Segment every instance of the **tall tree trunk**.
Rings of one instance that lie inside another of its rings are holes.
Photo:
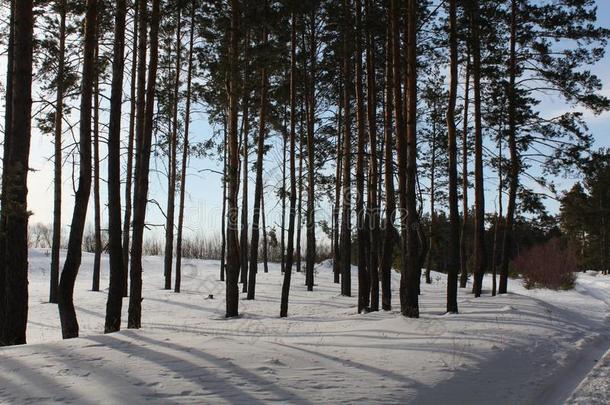
[[[165,290],[171,289],[171,282],[173,258],[173,250],[175,219],[175,198],[177,179],[177,154],[178,136],[179,116],[178,112],[180,92],[180,77],[182,62],[181,25],[182,21],[181,8],[178,6],[177,17],[178,23],[176,27],[176,69],[172,105],[172,130],[169,142],[168,182],[167,211],[165,233],[165,247],[164,262]]]
[[[62,185],[62,141],[64,109],[64,92],[66,25],[66,0],[59,0],[58,5],[60,21],[59,34],[59,51],[57,57],[58,66],[56,83],[57,87],[55,112],[54,131],[54,195],[53,226],[50,279],[50,296],[49,300],[52,304],[58,302],[59,269],[60,263],[61,233]]]
[[[6,264],[7,245],[6,234],[7,218],[9,202],[8,197],[8,175],[7,170],[3,169],[2,174],[2,181],[0,197],[2,203],[0,211],[0,346],[7,344],[9,336],[5,336],[6,306],[7,269]],[[15,1],[10,2],[9,32],[7,56],[7,71],[5,101],[5,117],[3,155],[3,165],[5,169],[9,161],[11,147],[12,129],[12,104],[13,82],[14,48],[15,26]]]
[[[388,37],[386,51],[386,58],[385,109],[384,114],[385,158],[384,163],[385,179],[385,194],[386,192],[385,205],[386,216],[385,223],[385,231],[383,237],[383,249],[380,266],[382,294],[382,309],[386,311],[391,311],[391,279],[392,263],[394,255],[395,239],[396,231],[394,225],[396,206],[396,201],[394,183],[393,147],[394,143],[392,128],[392,113],[396,113],[396,123],[398,131],[398,125],[402,126],[400,117],[401,111],[398,106],[395,111],[393,105],[393,92],[400,89],[395,88],[393,75],[395,68],[393,64],[394,35],[395,33],[394,29],[395,21],[391,21],[393,12],[389,12],[390,26],[388,30]]]
[[[129,257],[130,234],[131,226],[132,203],[134,147],[135,137],[136,107],[138,60],[138,43],[139,25],[138,10],[140,2],[137,0],[133,2],[133,25],[132,52],[130,82],[130,105],[128,138],[126,167],[125,184],[125,208],[123,224],[122,244],[123,248],[123,264],[124,268],[123,281],[123,296],[128,297]]]
[[[309,58],[309,63],[307,75],[308,78],[306,102],[307,116],[307,139],[308,175],[306,224],[307,232],[306,261],[306,283],[308,291],[313,291],[314,283],[314,270],[316,255],[315,214],[315,162],[314,158],[315,150],[315,127],[316,101],[315,86],[317,78],[317,46],[316,31],[317,17],[315,8],[311,13],[310,19]]]
[[[265,200],[264,195],[264,191],[261,195],[261,209],[262,221],[263,243],[263,254],[264,272],[267,273],[269,272],[268,265],[268,241],[266,221],[265,207],[264,200]]]
[[[133,156],[135,133],[136,103],[136,86],[138,67],[138,51],[139,25],[138,11],[141,0],[135,0],[134,5],[133,40],[132,50],[131,73],[130,104],[129,127],[127,154],[127,161],[125,187],[125,210],[123,227],[123,264],[124,268],[123,279],[123,296],[128,297],[128,284],[129,252],[131,223],[132,207],[133,163],[134,159]]]
[[[339,234],[340,236],[339,222],[341,198],[342,186],[342,181],[341,177],[342,173],[342,109],[341,96],[339,96],[339,100],[337,120],[336,158],[335,187],[333,214],[333,265],[334,283],[339,285],[341,272],[340,267],[340,261],[341,253],[339,245]],[[339,93],[343,92],[341,82],[339,85]]]
[[[468,143],[468,125],[470,73],[470,47],[467,43],[466,67],[464,93],[464,109],[462,137],[462,183],[463,205],[462,209],[463,213],[462,226],[460,240],[460,288],[466,288],[468,279],[468,262],[467,239],[469,219],[469,213],[468,192],[469,186],[468,179],[469,175],[468,170],[468,156],[469,152]]]
[[[355,0],[356,31],[354,60],[355,58],[355,80],[356,114],[357,148],[356,171],[356,204],[357,226],[358,254],[358,312],[368,311],[370,289],[368,268],[366,258],[367,242],[368,238],[366,234],[365,225],[364,198],[364,170],[365,138],[365,114],[362,75],[362,9],[361,0]]]
[[[226,212],[227,204],[227,164],[228,142],[228,138],[226,118],[225,116],[223,119],[223,130],[224,134],[223,149],[223,172],[222,179],[223,197],[221,235],[221,249],[220,272],[220,281],[225,281],[226,241],[226,228],[227,216]]]
[[[303,138],[304,140],[303,129],[304,125],[302,120],[304,108],[301,105],[301,117],[299,143],[299,160],[298,183],[298,191],[297,214],[296,246],[296,271],[301,273],[302,261],[302,245],[301,241],[302,233],[302,219],[303,185],[304,145]]]
[[[256,277],[258,262],[259,240],[260,233],[259,231],[261,204],[263,189],[263,162],[265,145],[266,127],[267,95],[268,82],[266,66],[261,66],[261,101],[259,119],[259,126],[256,169],[256,174],[252,228],[252,233],[250,249],[250,254],[249,275],[247,293],[247,299],[251,300],[255,298]],[[267,47],[267,27],[263,24],[261,43],[263,47]],[[267,10],[267,1],[263,9]]]
[[[76,279],[81,262],[82,252],[82,242],[88,204],[91,188],[91,134],[92,102],[93,90],[95,79],[95,51],[97,44],[96,28],[97,24],[97,0],[87,0],[86,7],[83,70],[81,82],[80,125],[79,133],[80,161],[78,188],[76,192],[67,253],[59,284],[59,299],[58,303],[63,339],[79,337],[79,327],[73,303],[73,292]]]
[[[502,158],[502,129],[500,124],[498,135],[498,154],[499,158],[498,171],[499,182],[498,189],[498,210],[494,230],[492,260],[492,296],[496,296],[497,292],[497,266],[502,263],[498,263],[499,236],[502,223],[503,209],[503,185]]]
[[[430,191],[430,222],[428,240],[429,240],[428,244],[429,248],[428,252],[425,276],[425,280],[427,284],[432,284],[431,275],[432,260],[435,253],[435,236],[436,230],[435,228],[436,222],[436,161],[437,157],[436,120],[433,118],[432,127],[431,163],[430,174],[431,178]],[[432,108],[436,109],[436,105]]]
[[[238,226],[237,216],[238,212],[237,196],[238,180],[238,109],[237,105],[238,89],[238,69],[239,17],[240,13],[239,0],[231,0],[230,51],[230,71],[228,88],[229,108],[228,155],[229,153],[228,168],[228,201],[227,248],[226,291],[226,317],[238,317],[239,296],[238,279],[240,267],[239,245],[237,232]]]
[[[291,188],[290,199],[290,206],[288,230],[286,259],[284,273],[284,278],[282,286],[280,317],[287,317],[288,313],[288,306],[294,251],[293,247],[296,209],[296,170],[295,163],[296,135],[296,77],[297,73],[296,60],[296,17],[293,11],[291,17],[291,58],[290,81],[290,159],[290,184]]]
[[[146,209],[148,198],[149,170],[155,101],[156,81],[158,62],[158,35],[160,20],[160,0],[153,0],[150,24],[150,60],[148,66],[148,71],[145,112],[142,118],[144,126],[138,152],[136,167],[136,185],[134,195],[134,212],[131,254],[130,290],[128,318],[128,328],[141,328],[142,280],[142,264],[143,236],[145,224]],[[141,25],[146,29],[146,8],[143,7]],[[146,43],[146,36],[142,32],[139,46]]]
[[[475,245],[474,283],[473,290],[475,297],[480,297],[482,290],[482,283],[486,268],[485,237],[485,218],[483,164],[483,154],[481,104],[481,67],[479,25],[479,0],[470,0],[470,19],[472,38],[473,73],[474,93],[475,115],[475,235],[474,239]]]
[[[5,304],[3,318],[3,343],[8,345],[25,344],[28,310],[28,239],[27,180],[31,131],[31,94],[33,26],[32,0],[21,0],[12,5],[12,21],[14,28],[13,46],[11,52],[12,72],[9,78],[12,92],[7,102],[11,102],[9,131],[5,132],[5,146],[9,145],[8,160],[4,160],[3,188],[8,194],[3,201],[2,213],[5,241],[2,264],[5,274]]]
[[[520,159],[517,148],[516,133],[516,80],[517,68],[516,45],[517,13],[518,11],[517,0],[511,0],[511,33],[510,46],[508,104],[509,114],[508,142],[510,158],[509,196],[503,236],[502,245],[502,259],[500,271],[500,280],[498,292],[501,294],[507,293],[508,279],[508,265],[510,257],[513,238],[514,219],[516,210],[516,201],[519,182],[520,165]]]
[[[183,151],[181,166],[180,185],[180,194],[176,251],[176,267],[175,286],[174,291],[179,294],[181,287],[181,274],[183,233],[186,184],[187,164],[189,156],[189,137],[191,113],[192,81],[194,50],[195,22],[195,17],[196,1],[192,0],[191,5],[188,60],[187,75],[186,106],[184,120],[184,128]],[[222,253],[224,256],[224,248]]]
[[[250,129],[249,106],[250,101],[249,74],[250,33],[246,31],[244,42],[244,59],[243,96],[242,105],[243,113],[242,122],[243,126],[242,153],[243,151],[242,172],[243,177],[242,184],[241,226],[239,247],[240,245],[240,281],[242,284],[242,292],[246,294],[248,285],[248,201],[249,197],[248,190],[249,158],[249,141]]]
[[[105,333],[110,333],[120,330],[121,324],[122,299],[124,294],[124,278],[125,270],[122,241],[121,210],[121,180],[120,153],[122,102],[124,69],[125,33],[126,24],[127,6],[126,0],[117,0],[116,7],[112,72],[112,83],[110,103],[110,111],[108,141],[108,192],[109,244],[109,289],[106,308]]]
[[[458,82],[457,17],[457,0],[450,0],[449,7],[449,37],[450,59],[450,73],[449,96],[446,116],[448,133],[448,162],[449,184],[449,218],[450,222],[448,262],[447,267],[447,313],[458,313],[457,293],[458,289],[458,278],[460,255],[460,222],[458,206],[457,139],[455,116]]]
[[[366,54],[367,86],[367,116],[369,135],[370,152],[369,167],[368,200],[369,221],[370,225],[369,234],[369,263],[368,263],[370,278],[370,311],[379,311],[379,270],[378,261],[379,253],[377,241],[379,240],[379,226],[378,181],[377,124],[376,126],[377,112],[377,108],[374,55],[374,37],[371,29],[373,22],[371,0],[365,0],[365,8],[367,25],[366,34]]]
[[[342,11],[343,9],[342,46],[343,84],[343,112],[344,116],[343,135],[343,158],[342,165],[343,172],[342,177],[343,185],[342,196],[343,194],[341,221],[340,250],[341,290],[341,295],[347,296],[351,296],[351,88],[352,84],[351,73],[351,44],[352,38],[352,11],[351,0],[343,0]]]
[[[281,269],[282,275],[285,271],[285,262],[286,258],[285,253],[285,239],[286,207],[286,197],[287,193],[286,188],[286,164],[287,158],[288,136],[286,133],[282,133],[283,143],[283,149],[282,172],[282,184],[281,203],[282,207],[281,226],[280,248],[281,260]]]
[[[401,182],[405,189],[404,193],[404,206],[406,215],[403,215],[403,230],[405,242],[405,259],[403,263],[401,286],[405,285],[401,295],[401,311],[404,316],[412,318],[419,318],[419,308],[418,299],[421,267],[419,253],[419,236],[420,226],[417,209],[416,187],[417,167],[417,144],[416,140],[417,106],[417,0],[409,0],[407,4],[406,17],[407,28],[406,37],[406,53],[407,59],[405,88],[406,92],[405,114],[406,122],[406,144],[402,150],[406,155],[403,163],[405,176]],[[399,134],[399,139],[403,138]]]
[[[99,291],[100,279],[102,246],[101,233],[101,213],[100,190],[100,177],[99,122],[100,100],[99,87],[100,75],[99,42],[97,40],[94,59],[95,61],[95,75],[93,93],[93,181],[94,213],[94,261],[93,270],[92,291]],[[98,35],[99,27],[99,20],[96,28],[96,35]]]

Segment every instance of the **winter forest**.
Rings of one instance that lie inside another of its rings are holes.
[[[595,0],[0,0],[0,125],[2,140],[0,207],[0,403],[331,403],[606,404],[610,402],[610,75],[606,49],[610,34],[610,4]]]

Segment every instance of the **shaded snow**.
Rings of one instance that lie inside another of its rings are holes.
[[[0,349],[0,402],[19,403],[61,402],[70,403],[250,403],[285,402],[298,403],[411,402],[430,404],[446,402],[475,404],[480,403],[553,403],[564,401],[594,364],[592,358],[610,345],[607,317],[610,294],[610,278],[590,274],[580,275],[574,292],[525,291],[516,280],[510,283],[511,295],[474,299],[469,289],[460,290],[460,315],[445,315],[445,277],[433,272],[433,285],[422,284],[421,319],[404,319],[397,311],[363,314],[356,314],[356,298],[342,297],[332,279],[332,265],[319,265],[314,292],[306,292],[303,274],[294,273],[288,319],[278,318],[281,278],[278,265],[270,265],[270,273],[259,272],[256,301],[240,301],[240,319],[224,319],[224,284],[218,280],[218,261],[185,260],[183,267],[183,291],[180,295],[162,289],[163,258],[153,257],[144,259],[143,330],[127,330],[111,335],[101,335],[107,291],[95,293],[90,291],[93,256],[85,255],[75,291],[75,300],[82,338],[61,342],[57,309],[47,301],[49,257],[42,251],[30,252],[30,314],[27,346]],[[394,306],[398,308],[398,274],[393,274]],[[103,257],[102,286],[107,287],[107,257]],[[357,293],[357,277],[354,273],[353,292]],[[127,299],[123,305],[126,324]]]

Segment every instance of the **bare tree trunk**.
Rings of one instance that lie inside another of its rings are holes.
[[[8,80],[12,83],[10,100],[10,132],[5,132],[5,146],[9,145],[8,160],[4,160],[3,187],[8,196],[3,200],[2,213],[5,241],[2,264],[4,268],[6,301],[4,305],[2,343],[8,345],[25,344],[28,310],[28,260],[27,231],[29,214],[27,208],[27,179],[31,132],[31,97],[33,17],[32,0],[21,0],[12,5],[13,46],[9,60],[12,64],[12,72]]]
[[[63,339],[79,337],[79,327],[73,303],[73,292],[75,282],[81,262],[82,252],[82,242],[88,204],[91,188],[91,128],[92,100],[95,77],[95,51],[97,43],[96,27],[97,23],[97,0],[87,0],[86,8],[83,70],[81,82],[80,123],[79,137],[80,143],[80,162],[78,188],[76,192],[73,215],[71,224],[67,255],[61,275],[59,287],[59,299],[58,303]]]
[[[101,214],[100,191],[100,170],[99,131],[99,115],[100,105],[99,82],[100,78],[99,63],[99,40],[95,50],[95,74],[93,94],[93,164],[93,186],[94,208],[94,263],[93,270],[92,291],[99,291],[100,278],[102,245],[101,234]],[[98,36],[99,25],[95,29]]]
[[[435,236],[436,231],[435,227],[436,223],[436,162],[437,154],[436,123],[433,119],[432,126],[432,137],[431,154],[432,152],[431,160],[430,177],[431,175],[430,194],[430,222],[428,240],[429,240],[428,244],[429,248],[428,252],[425,276],[425,280],[427,284],[432,284],[431,275],[432,258],[435,253]]]
[[[403,230],[405,244],[405,259],[403,263],[401,286],[404,285],[404,289],[401,295],[401,311],[404,316],[412,318],[419,318],[419,308],[418,299],[421,268],[419,254],[419,236],[420,226],[417,209],[416,188],[417,164],[417,144],[416,140],[417,108],[417,0],[408,0],[406,14],[407,29],[406,36],[406,48],[407,64],[405,85],[406,89],[405,118],[407,123],[406,128],[406,145],[399,149],[405,152],[404,172],[405,176],[400,185],[405,185],[404,197]],[[403,137],[399,135],[399,140]]]
[[[153,128],[154,102],[158,61],[158,35],[160,20],[160,0],[153,0],[150,24],[150,58],[148,66],[148,73],[146,95],[146,104],[143,119],[144,128],[141,133],[135,173],[136,183],[134,195],[134,212],[131,254],[130,295],[128,317],[128,328],[141,328],[142,280],[142,262],[143,236],[145,224],[146,209],[148,198],[150,152]],[[142,7],[142,17],[141,24],[146,30],[146,8]],[[141,33],[141,37],[139,47],[146,43],[146,35]]]
[[[238,207],[237,203],[238,173],[238,110],[237,106],[238,68],[239,17],[240,13],[239,0],[231,0],[230,53],[230,73],[228,87],[229,107],[228,156],[228,206],[227,245],[226,317],[238,317],[239,293],[238,280],[240,265],[239,247],[237,229],[238,225],[237,221]]]
[[[306,283],[308,291],[313,291],[314,283],[314,270],[316,254],[315,215],[315,162],[314,157],[315,151],[314,140],[315,132],[315,119],[316,101],[315,86],[317,78],[317,45],[316,32],[317,16],[315,8],[311,13],[310,19],[309,58],[309,63],[307,75],[307,93],[306,97],[307,123],[307,141],[308,173],[306,226],[307,230],[306,263]]]
[[[112,67],[113,72],[110,105],[110,112],[108,142],[108,200],[109,236],[109,258],[110,272],[109,289],[106,308],[105,333],[120,331],[121,323],[122,300],[124,293],[124,278],[125,271],[121,230],[121,182],[120,151],[121,129],[122,101],[124,69],[125,33],[126,24],[127,6],[126,0],[117,0],[116,5],[114,44],[114,51]]]
[[[447,268],[447,313],[458,313],[457,293],[458,289],[458,277],[460,254],[460,222],[458,206],[458,187],[457,164],[457,137],[455,121],[455,113],[458,83],[458,60],[457,37],[457,0],[450,0],[449,7],[449,36],[450,58],[450,74],[449,97],[446,116],[448,132],[448,157],[449,187],[449,217],[450,223],[449,246],[449,258]]]
[[[221,234],[222,241],[221,242],[220,278],[220,281],[225,281],[226,242],[226,228],[227,216],[226,212],[227,204],[227,161],[228,143],[228,139],[226,118],[225,116],[223,124],[224,139],[223,144],[223,174],[222,178],[223,198]]]
[[[262,217],[263,247],[263,254],[264,272],[268,274],[268,240],[266,228],[266,218],[264,200],[264,191],[261,195],[261,213]]]
[[[508,98],[509,118],[508,140],[511,166],[510,164],[509,195],[501,252],[502,258],[500,272],[500,280],[498,292],[501,294],[507,293],[508,279],[508,265],[510,257],[513,238],[514,219],[516,210],[516,201],[519,182],[520,165],[520,159],[517,148],[516,133],[516,77],[517,71],[516,43],[517,15],[518,9],[517,4],[517,0],[511,0],[511,30],[510,49],[509,72],[509,85]]]
[[[129,127],[127,154],[127,162],[125,186],[125,210],[123,227],[123,264],[124,268],[123,277],[123,296],[128,297],[128,279],[130,235],[131,225],[133,177],[133,157],[135,133],[136,104],[136,86],[138,67],[138,51],[139,25],[138,11],[141,1],[137,0],[134,3],[133,41],[132,50],[131,73],[130,104]]]
[[[367,239],[365,228],[364,195],[364,170],[365,138],[365,116],[364,99],[362,77],[362,9],[361,0],[355,0],[356,31],[355,46],[355,80],[356,114],[357,148],[356,171],[356,204],[357,226],[358,254],[358,314],[368,310],[370,289],[368,268],[366,259]]]
[[[186,182],[187,166],[189,155],[189,139],[191,107],[192,85],[192,79],[194,52],[195,18],[196,1],[192,0],[191,5],[188,61],[187,76],[186,107],[184,120],[185,124],[184,130],[183,151],[181,166],[180,187],[180,196],[177,235],[176,254],[176,261],[175,292],[179,294],[181,287],[181,271],[183,231]],[[224,247],[221,252],[224,256]]]
[[[351,73],[351,67],[352,15],[351,0],[343,0],[343,4],[342,8],[343,12],[342,42],[343,86],[343,102],[344,122],[342,175],[343,187],[342,193],[343,197],[342,203],[340,247],[341,291],[341,295],[347,296],[351,296],[351,127],[351,88],[352,84]]]
[[[259,238],[259,229],[261,204],[263,189],[263,162],[265,145],[266,127],[267,95],[268,82],[266,66],[261,66],[261,101],[259,119],[259,125],[258,144],[256,168],[256,177],[252,226],[252,235],[251,242],[249,274],[247,293],[247,299],[251,300],[255,299],[256,277],[258,262]],[[266,26],[263,24],[261,44],[266,48],[268,35]],[[267,12],[267,4],[266,0],[264,8]]]
[[[10,2],[9,32],[7,56],[7,69],[5,103],[5,122],[4,131],[3,162],[2,181],[0,197],[2,205],[0,211],[0,346],[7,344],[13,337],[11,332],[5,329],[6,323],[6,313],[7,305],[6,298],[7,276],[7,270],[5,261],[7,253],[7,237],[6,233],[9,202],[8,196],[8,172],[6,168],[9,162],[10,158],[12,131],[12,108],[13,78],[15,26],[15,1]]]
[[[64,92],[66,25],[66,0],[58,0],[58,6],[60,15],[59,40],[59,51],[57,57],[58,69],[56,83],[57,87],[55,113],[54,130],[54,198],[53,221],[53,229],[51,259],[50,286],[50,303],[58,303],[59,268],[60,264],[61,232],[62,174],[62,143],[64,108]]]
[[[301,273],[302,261],[302,246],[301,242],[302,232],[302,219],[303,183],[303,165],[304,159],[303,126],[303,113],[304,109],[301,105],[301,121],[300,125],[299,148],[299,157],[298,192],[297,215],[296,247],[296,271]]]
[[[481,80],[479,22],[479,0],[470,0],[470,18],[472,37],[473,71],[474,87],[475,121],[475,239],[475,250],[474,281],[473,291],[476,297],[480,297],[482,290],[482,283],[486,268],[485,237],[485,218],[483,164],[483,154],[481,106],[481,95],[480,84]]]
[[[243,129],[242,150],[243,154],[242,169],[243,178],[242,183],[241,229],[240,240],[239,244],[240,248],[240,281],[242,284],[242,292],[246,294],[248,285],[248,189],[249,159],[249,138],[250,132],[249,109],[250,97],[249,78],[249,61],[250,39],[250,34],[247,30],[245,37],[244,44],[244,66],[243,89],[243,118]]]
[[[282,286],[280,317],[287,317],[288,313],[288,306],[294,251],[293,247],[296,209],[296,173],[295,160],[296,138],[296,74],[296,17],[293,11],[291,17],[291,59],[290,82],[290,180],[291,189],[290,198],[290,207],[288,231],[288,239],[286,259],[284,273],[284,278]]]
[[[386,52],[386,79],[384,120],[385,154],[384,166],[385,174],[385,194],[386,192],[385,205],[386,216],[385,223],[385,230],[383,238],[383,251],[380,266],[382,294],[382,309],[386,311],[391,311],[391,278],[392,264],[394,253],[396,228],[394,226],[396,207],[396,200],[394,186],[393,148],[394,142],[392,130],[392,113],[395,112],[397,120],[396,123],[398,130],[398,125],[402,126],[400,117],[401,111],[398,106],[395,111],[393,105],[393,91],[397,90],[394,84],[393,71],[394,73],[393,60],[394,27],[395,21],[391,21],[388,31],[388,38]],[[391,18],[393,13],[391,12],[389,16]]]
[[[179,104],[180,78],[182,63],[181,25],[182,21],[181,8],[178,7],[176,34],[176,69],[172,105],[172,130],[171,137],[169,141],[168,183],[167,210],[165,232],[165,249],[164,260],[165,290],[171,289],[171,282],[173,258],[173,250],[175,219],[175,199],[177,179],[177,154],[179,118],[178,111]]]
[[[466,68],[464,92],[464,109],[462,139],[462,178],[463,210],[462,229],[460,240],[460,288],[466,288],[468,279],[468,268],[467,235],[469,220],[469,213],[468,192],[469,186],[468,179],[469,175],[468,170],[468,124],[469,102],[470,70],[470,47],[468,44],[466,60]]]
[[[370,153],[369,166],[368,201],[369,221],[370,225],[369,234],[369,263],[368,263],[370,278],[370,311],[379,311],[379,271],[378,260],[379,254],[377,242],[379,239],[379,217],[378,192],[378,174],[377,131],[376,118],[377,120],[377,109],[374,55],[374,37],[370,27],[373,23],[371,0],[365,0],[365,8],[367,25],[366,34],[366,54],[367,86],[367,115],[369,134]]]
[[[286,165],[287,157],[286,159],[287,151],[287,140],[288,136],[285,133],[282,135],[283,139],[283,149],[282,172],[282,187],[281,202],[282,206],[281,231],[280,245],[281,255],[281,272],[284,273],[285,271],[285,233],[286,211]]]
[[[342,104],[340,99],[339,102],[337,120],[336,160],[335,187],[335,195],[333,210],[333,263],[334,283],[339,284],[341,271],[339,266],[340,262],[341,253],[339,245],[339,234],[340,236],[339,222],[341,198],[342,186],[341,188],[342,162]],[[343,92],[341,84],[339,86],[339,93]]]
[[[498,173],[499,180],[498,193],[498,211],[494,231],[492,258],[492,296],[496,296],[497,292],[497,278],[498,256],[499,242],[498,237],[500,233],[500,228],[502,224],[503,208],[503,188],[502,157],[502,132],[500,127],[498,138],[498,154],[499,158]]]

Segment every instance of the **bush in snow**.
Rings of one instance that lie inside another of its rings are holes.
[[[576,278],[575,273],[578,269],[577,255],[575,249],[570,246],[566,246],[558,239],[552,239],[541,245],[537,245],[523,252],[514,260],[513,264],[516,270],[522,274],[524,279],[524,286],[529,289],[534,288],[546,288],[556,290],[562,290],[573,289]]]

